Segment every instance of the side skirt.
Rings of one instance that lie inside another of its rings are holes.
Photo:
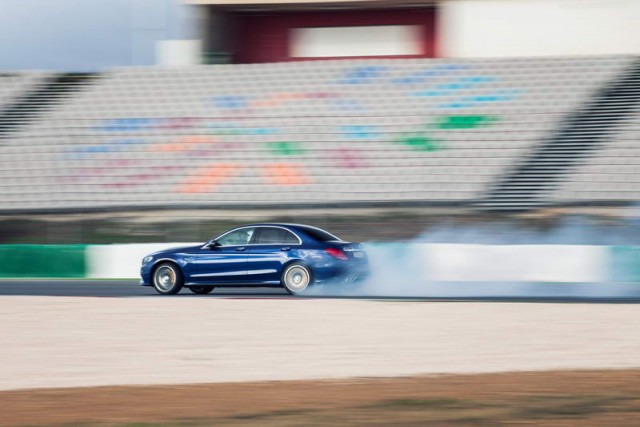
[[[276,287],[281,286],[280,281],[270,281],[268,282],[260,282],[256,283],[256,282],[250,283],[252,282],[242,283],[231,283],[227,284],[221,283],[206,283],[192,282],[188,282],[183,286],[204,286],[227,287]]]

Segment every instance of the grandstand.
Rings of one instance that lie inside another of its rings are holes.
[[[599,150],[597,155],[590,157],[570,174],[552,194],[552,202],[562,204],[587,204],[595,201],[605,204],[628,203],[637,203],[640,199],[640,146],[638,142],[640,138],[640,109],[636,105],[634,111],[617,127],[605,145]]]
[[[621,102],[635,78],[634,56],[584,56],[576,57],[501,59],[358,59],[201,66],[181,69],[151,68],[113,69],[60,90],[39,84],[30,73],[0,79],[2,117],[11,116],[18,97],[41,99],[55,95],[56,103],[44,103],[37,116],[17,121],[0,142],[0,211],[8,212],[176,207],[299,206],[408,205],[453,206],[515,210],[569,203],[636,201],[634,139],[638,134],[635,92]],[[563,150],[540,155],[540,147],[558,145],[570,141],[576,149],[589,145],[573,162],[561,162]],[[593,128],[604,112],[621,117],[599,128],[596,140],[576,139],[575,132]],[[545,182],[544,188],[517,181],[531,174],[530,163],[552,165],[541,174],[537,171],[532,181]],[[615,176],[624,177],[628,190],[616,184]]]
[[[23,92],[44,80],[48,75],[50,73],[38,72],[15,72],[13,73],[6,73],[0,74],[0,106],[4,106],[10,103],[14,98],[19,96]]]

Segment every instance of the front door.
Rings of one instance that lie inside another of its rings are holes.
[[[247,281],[247,268],[248,246],[255,230],[254,226],[245,228],[234,230],[220,237],[217,241],[216,246],[210,246],[204,247],[195,255],[191,261],[190,276],[192,282],[206,284],[226,284],[243,283]]]

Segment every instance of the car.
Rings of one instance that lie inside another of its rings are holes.
[[[177,294],[184,286],[197,295],[210,293],[215,287],[228,286],[264,286],[283,287],[290,293],[296,295],[302,294],[312,286],[329,283],[342,284],[361,281],[369,275],[368,257],[361,243],[346,242],[328,232],[313,226],[298,224],[264,223],[245,225],[233,228],[202,244],[195,246],[174,248],[153,253],[143,258],[141,269],[141,285],[154,287],[157,292],[163,295]]]

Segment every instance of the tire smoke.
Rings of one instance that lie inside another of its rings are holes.
[[[634,282],[634,260],[636,256],[640,267],[640,249],[636,255],[632,246],[640,244],[640,228],[635,220],[613,224],[594,224],[583,218],[569,218],[555,226],[544,230],[526,229],[505,224],[482,226],[439,226],[427,230],[412,240],[392,243],[364,242],[369,257],[372,273],[369,279],[356,285],[338,283],[315,287],[310,294],[319,296],[421,298],[565,298],[585,299],[592,298],[619,299],[640,297],[640,284]],[[615,249],[620,249],[621,255],[612,256]]]

